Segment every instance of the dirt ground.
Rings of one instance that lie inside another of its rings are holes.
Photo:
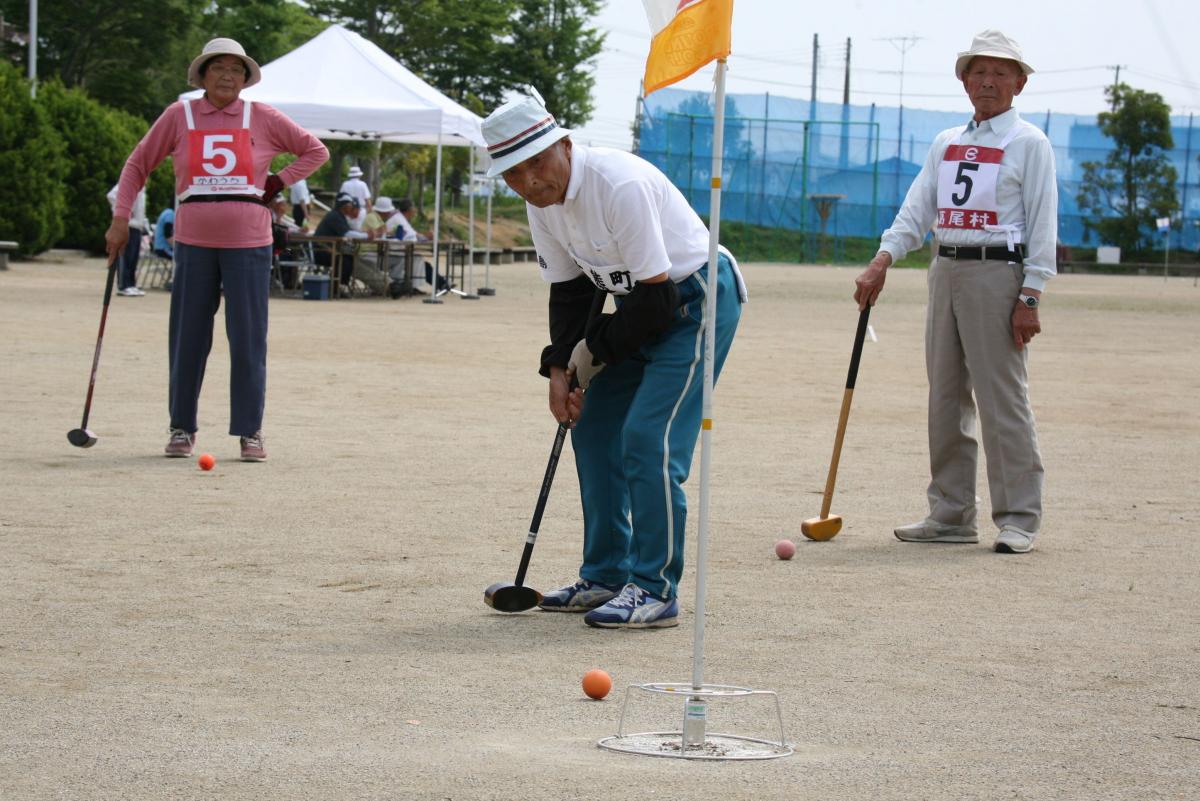
[[[778,691],[793,757],[766,762],[702,763],[612,754],[595,743],[616,731],[628,684],[691,679],[696,528],[691,528],[680,627],[652,632],[592,631],[573,615],[492,613],[481,601],[484,586],[513,577],[554,432],[535,362],[545,336],[545,291],[532,264],[492,268],[496,297],[431,305],[416,300],[272,301],[266,464],[242,464],[227,429],[228,346],[218,333],[202,401],[198,450],[217,456],[213,472],[159,455],[166,439],[166,292],[113,300],[90,425],[100,440],[90,451],[70,447],[64,434],[79,423],[100,309],[102,263],[67,255],[16,264],[0,278],[0,799],[47,799],[925,799],[1190,799],[1200,792],[1200,615],[1198,611],[1200,427],[1200,290],[1188,279],[1063,276],[1050,285],[1032,358],[1032,390],[1047,471],[1046,522],[1036,551],[1024,557],[992,553],[990,531],[976,547],[900,544],[890,530],[924,513],[923,271],[894,271],[873,320],[879,338],[864,353],[834,506],[846,527],[831,543],[801,543],[792,562],[776,560],[771,547],[818,513],[856,318],[849,296],[855,269],[746,265],[752,297],[716,397],[705,680]],[[574,578],[581,545],[578,491],[568,447],[551,498],[528,580],[544,590]],[[712,704],[712,729],[770,737],[774,720],[756,699]],[[630,730],[678,728],[683,704],[634,692]],[[603,703],[584,698],[579,679],[592,666],[611,672],[617,688]],[[698,520],[699,451],[689,495]]]

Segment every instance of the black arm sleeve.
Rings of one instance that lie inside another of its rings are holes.
[[[679,304],[679,292],[674,282],[669,279],[658,283],[638,282],[614,313],[601,315],[587,328],[587,344],[596,359],[608,365],[616,364],[626,359],[667,331],[673,323]]]
[[[549,325],[551,344],[542,350],[539,374],[549,378],[551,366],[567,368],[572,350],[579,340],[584,338],[590,304],[596,293],[595,286],[584,275],[575,279],[551,284],[549,302]]]

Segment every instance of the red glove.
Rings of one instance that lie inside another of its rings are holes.
[[[264,204],[268,204],[284,189],[284,184],[277,174],[269,174],[266,180],[262,201]]]

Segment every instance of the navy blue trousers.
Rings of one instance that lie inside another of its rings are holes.
[[[580,484],[584,521],[582,578],[615,586],[631,582],[661,598],[675,598],[683,567],[687,499],[682,486],[688,477],[702,420],[703,362],[707,295],[712,289],[707,265],[678,285],[681,308],[669,332],[627,360],[604,368],[593,379],[585,396],[583,412],[571,434]],[[734,270],[724,254],[719,257],[714,377],[719,376],[738,326],[741,310]]]
[[[195,246],[177,242],[169,321],[169,407],[171,426],[193,433],[198,429],[197,410],[207,359],[212,347],[214,320],[224,290],[226,332],[230,349],[230,435],[251,436],[261,429],[265,403],[268,312],[271,260],[271,246],[248,248],[212,248]]]
[[[143,232],[139,228],[129,227],[129,238],[125,247],[119,257],[118,284],[118,289],[122,290],[131,287],[137,287],[137,271],[140,255]]]

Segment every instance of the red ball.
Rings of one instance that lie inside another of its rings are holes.
[[[774,547],[775,552],[778,558],[782,560],[789,560],[795,555],[796,547],[792,540],[784,539],[777,542]]]
[[[216,461],[214,456],[205,452],[198,457],[198,464],[201,469],[205,471],[212,470],[215,465]]]
[[[582,688],[586,695],[593,699],[598,700],[603,699],[610,691],[612,687],[612,680],[608,673],[601,669],[594,669],[586,672],[582,679]]]

